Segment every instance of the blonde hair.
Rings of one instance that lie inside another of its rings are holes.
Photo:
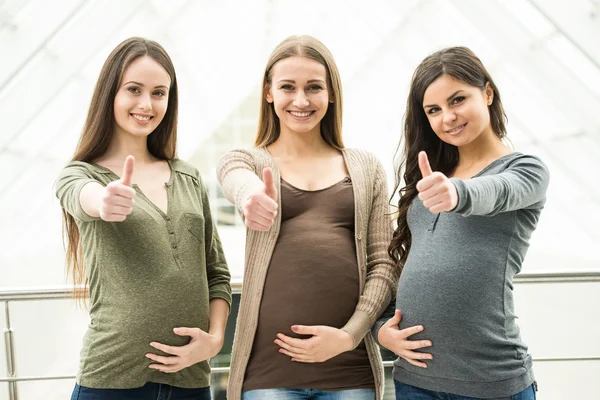
[[[272,103],[267,102],[266,96],[271,86],[273,68],[276,63],[288,57],[299,56],[312,59],[323,65],[326,70],[328,90],[330,94],[330,104],[320,126],[322,138],[331,146],[337,149],[344,148],[342,137],[342,90],[339,72],[331,53],[323,43],[309,35],[295,35],[287,38],[278,45],[271,54],[266,66],[263,81],[258,131],[255,141],[255,147],[265,147],[276,141],[280,133],[280,124]]]

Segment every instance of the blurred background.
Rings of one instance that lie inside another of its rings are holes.
[[[216,181],[215,166],[228,149],[252,146],[256,131],[261,83],[267,59],[274,46],[291,34],[311,34],[325,43],[334,55],[342,77],[344,96],[344,139],[347,146],[364,148],[376,153],[387,169],[390,188],[393,184],[393,155],[402,131],[402,120],[412,71],[426,55],[446,46],[467,45],[480,57],[498,84],[508,116],[508,135],[516,151],[539,155],[551,169],[551,181],[546,208],[533,238],[520,280],[515,285],[516,308],[523,336],[534,358],[540,399],[600,399],[600,320],[597,307],[600,303],[600,65],[600,0],[383,0],[379,1],[199,0],[0,0],[0,169],[5,177],[0,182],[0,329],[6,332],[0,351],[0,399],[69,399],[77,368],[81,338],[88,323],[87,313],[62,294],[66,285],[60,207],[53,193],[54,179],[73,154],[101,66],[113,47],[130,36],[141,36],[161,42],[174,61],[180,89],[179,157],[194,164],[203,174],[236,287],[243,278],[244,228],[238,215],[224,197]],[[232,310],[227,344],[214,362],[213,393],[215,399],[223,398],[236,311]],[[387,398],[393,398],[393,386],[388,378]]]

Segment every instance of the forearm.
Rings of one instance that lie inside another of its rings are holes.
[[[371,330],[372,335],[376,342],[381,346],[378,335],[381,328],[388,320],[394,316],[395,309],[396,305],[396,299],[394,298],[389,304],[377,321],[376,321]]]
[[[220,161],[217,167],[217,178],[223,189],[225,197],[240,210],[244,201],[248,198],[249,194],[258,189],[263,187],[262,182],[254,170],[255,167],[253,158],[248,151],[242,150],[235,150],[226,154]]]
[[[223,342],[227,320],[229,312],[229,303],[223,299],[219,298],[215,298],[209,302],[209,317],[210,321],[209,330],[209,334],[220,339]]]
[[[88,216],[96,218],[100,217],[100,209],[102,194],[104,187],[100,184],[96,182],[87,182],[82,188],[79,194],[79,201],[82,209]]]

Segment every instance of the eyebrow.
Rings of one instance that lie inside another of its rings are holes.
[[[123,84],[123,86],[124,86],[131,83],[135,84],[139,86],[145,86],[145,85],[139,82],[134,81],[130,81]],[[163,88],[168,89],[168,87],[164,85],[157,85],[159,86],[155,86],[155,88]]]
[[[447,101],[449,101],[455,97],[458,94],[464,90],[458,90],[453,93],[447,98]],[[428,108],[437,107],[437,105],[425,105],[424,108]]]
[[[320,83],[324,84],[327,83],[323,80],[319,79],[312,79],[307,81],[308,84],[313,83]],[[287,79],[282,79],[277,82],[279,83],[285,83],[283,82],[290,83],[296,83],[295,80]]]

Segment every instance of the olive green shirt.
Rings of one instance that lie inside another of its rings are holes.
[[[190,338],[174,335],[174,327],[197,327],[205,331],[209,330],[209,300],[219,298],[231,303],[230,276],[216,228],[212,220],[207,194],[197,169],[182,161],[173,159],[170,163],[171,177],[165,184],[167,188],[168,210],[166,214],[145,197],[142,191],[134,184],[137,195],[132,213],[122,222],[108,222],[88,216],[81,207],[79,198],[81,189],[90,181],[105,185],[120,178],[107,168],[82,162],[71,162],[61,173],[57,181],[56,193],[63,208],[75,218],[78,227],[90,289],[90,324],[84,338],[77,381],[82,386],[97,388],[137,388],[148,382],[162,383],[185,388],[207,387],[210,383],[210,368],[206,360],[174,373],[164,373],[147,367],[154,362],[144,356],[148,353],[164,354],[150,346],[151,341],[179,347],[188,343]]]

